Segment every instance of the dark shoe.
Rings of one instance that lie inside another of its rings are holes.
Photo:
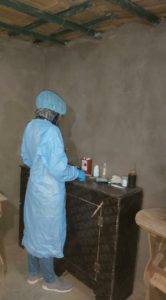
[[[69,283],[63,281],[62,279],[58,278],[57,278],[55,282],[51,283],[44,282],[42,286],[42,287],[44,290],[53,291],[57,292],[62,293],[70,292],[71,291],[73,286]]]

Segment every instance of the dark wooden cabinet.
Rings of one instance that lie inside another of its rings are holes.
[[[68,228],[65,249],[66,266],[69,271],[94,290],[97,300],[122,300],[126,299],[131,295],[133,287],[137,247],[139,230],[135,222],[135,214],[141,209],[142,201],[142,191],[140,188],[130,189],[120,189],[111,187],[106,184],[98,184],[92,180],[89,180],[83,184],[75,181],[67,184],[67,222]]]
[[[141,209],[143,193],[141,188],[129,189],[122,189],[114,188],[104,183],[95,183],[92,179],[88,179],[85,184],[77,181],[71,182],[66,184],[67,196],[66,202],[67,216],[67,237],[65,247],[65,259],[59,263],[60,273],[65,269],[82,281],[91,288],[93,289],[96,296],[96,300],[126,300],[132,293],[134,278],[139,229],[135,222],[135,215]],[[21,198],[20,205],[20,241],[22,237],[22,213],[28,170],[22,166],[21,171],[21,183],[20,194]]]

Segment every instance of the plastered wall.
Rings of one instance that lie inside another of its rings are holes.
[[[46,68],[46,85],[51,89],[57,90],[64,98],[68,104],[68,112],[62,124],[62,128],[70,160],[78,164],[82,155],[89,156],[102,167],[103,162],[107,162],[108,176],[115,174],[125,174],[136,165],[138,176],[138,184],[144,188],[144,206],[165,205],[166,179],[166,173],[165,169],[166,159],[165,151],[166,145],[165,129],[166,125],[166,108],[165,101],[166,93],[165,84],[166,66],[165,62],[166,56],[166,43],[165,34],[166,24],[154,27],[132,24],[111,32],[103,40],[98,42],[86,41],[75,44],[66,49],[52,48],[47,51]]]
[[[20,172],[19,165],[21,163],[20,156],[20,145],[21,139],[25,125],[33,117],[34,103],[34,95],[43,87],[44,73],[44,64],[43,51],[24,42],[10,40],[1,38],[0,43],[0,165],[1,171],[0,190],[8,197],[8,202],[3,207],[3,218],[1,221],[1,229],[0,233],[7,244],[17,240],[18,230],[17,228],[18,224],[19,188],[19,184],[20,180],[19,176]],[[16,230],[12,229],[16,226]]]
[[[115,174],[124,175],[136,165],[138,177],[138,185],[144,189],[144,200],[143,207],[161,207],[166,205],[166,133],[166,90],[165,86],[166,80],[166,41],[165,37],[166,23],[156,27],[134,24],[117,29],[106,35],[103,40],[98,42],[87,40],[74,43],[67,49],[49,49],[47,53],[46,66],[47,74],[46,78],[48,87],[58,91],[68,103],[68,113],[62,124],[62,128],[70,161],[78,164],[82,155],[93,157],[94,164],[99,164],[101,169],[104,162],[107,162],[108,176]],[[148,253],[147,234],[141,231],[137,269],[137,285],[143,284],[143,271]]]

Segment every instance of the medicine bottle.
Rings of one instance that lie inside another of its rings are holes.
[[[131,188],[135,188],[136,186],[136,181],[137,177],[136,172],[137,171],[133,170],[129,172],[128,177],[128,186],[126,187]]]
[[[107,172],[107,166],[106,161],[103,165],[102,177],[105,178],[106,178]]]
[[[99,177],[99,165],[95,165],[93,171],[93,176],[95,177]]]

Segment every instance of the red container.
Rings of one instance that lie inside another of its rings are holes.
[[[91,158],[87,158],[83,157],[81,163],[81,168],[87,175],[91,175],[92,171],[92,159]]]

